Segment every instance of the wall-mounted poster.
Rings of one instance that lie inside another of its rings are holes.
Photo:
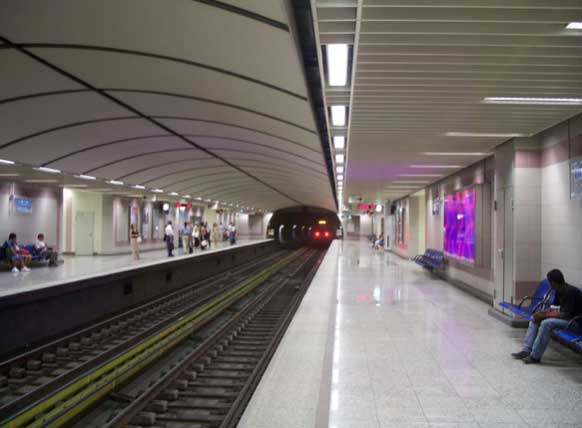
[[[582,157],[578,157],[570,160],[570,199],[578,199],[582,197]]]
[[[16,212],[20,214],[31,214],[32,212],[32,199],[26,198],[15,198],[14,200]]]
[[[474,262],[475,256],[475,209],[476,193],[475,188],[471,188],[456,192],[445,196],[444,205],[444,251],[446,255],[465,261]]]

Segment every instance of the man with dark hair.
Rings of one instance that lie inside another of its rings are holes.
[[[582,315],[582,292],[577,288],[567,284],[561,271],[557,269],[548,272],[547,276],[551,289],[556,290],[556,296],[552,306],[559,306],[559,310],[553,307],[547,310],[534,313],[529,325],[524,342],[522,351],[512,354],[513,358],[520,359],[526,364],[533,364],[540,363],[541,358],[549,343],[552,330],[559,328],[565,328],[568,324],[570,319],[578,315]]]
[[[43,233],[38,233],[36,242],[34,246],[34,253],[39,256],[42,256],[44,259],[49,260],[49,266],[56,266],[57,264],[58,255],[52,248],[47,246],[45,242],[45,237]]]
[[[32,259],[31,255],[24,251],[18,246],[15,233],[10,233],[7,241],[3,244],[2,249],[3,256],[11,263],[12,271],[14,273],[24,272],[28,272],[31,270],[27,267]]]

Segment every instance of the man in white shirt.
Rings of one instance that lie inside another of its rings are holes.
[[[58,255],[52,248],[48,247],[44,241],[44,234],[41,233],[37,235],[37,239],[35,245],[34,244],[35,255],[39,255],[44,257],[44,258],[49,260],[49,266],[57,266],[57,261]]]
[[[174,241],[174,233],[172,223],[173,222],[169,221],[168,222],[165,228],[165,233],[164,238],[165,238],[168,255],[168,257],[173,257]]]

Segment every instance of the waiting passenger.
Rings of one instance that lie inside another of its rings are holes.
[[[373,248],[376,250],[378,250],[382,248],[384,244],[384,239],[383,234],[379,234],[376,240],[374,240],[373,244]]]
[[[236,244],[236,227],[234,222],[233,221],[229,227],[229,236],[230,244],[232,245]]]
[[[221,239],[219,228],[216,222],[215,222],[212,227],[211,236],[211,240],[212,244],[217,246]]]
[[[526,364],[533,364],[540,363],[543,354],[548,346],[551,336],[552,329],[561,328],[565,328],[573,317],[582,315],[582,292],[577,288],[566,283],[562,271],[555,269],[548,272],[547,276],[551,289],[556,290],[556,296],[553,307],[551,309],[534,313],[528,327],[522,350],[511,355],[516,359],[520,359]],[[554,308],[559,305],[559,309]]]
[[[41,233],[37,235],[37,239],[35,243],[34,248],[35,255],[42,256],[45,260],[49,260],[49,266],[56,266],[58,258],[58,253],[51,248],[46,246],[44,234]]]
[[[140,259],[139,250],[139,234],[138,230],[137,225],[132,223],[130,226],[130,240],[132,255],[133,260],[138,260]]]
[[[173,222],[169,221],[168,222],[165,228],[165,232],[164,239],[166,242],[168,257],[173,257],[174,241],[174,233],[172,223]]]
[[[11,265],[12,269],[11,268],[12,273],[29,272],[30,270],[28,266],[32,259],[32,257],[27,251],[22,249],[18,246],[15,233],[10,233],[7,241],[3,244],[2,249],[5,259],[9,261]]]
[[[219,225],[219,231],[221,238],[222,241],[226,241],[227,239],[227,235],[226,230],[223,223],[221,222]]]
[[[200,226],[196,223],[193,228],[192,235],[194,248],[199,248],[200,244]]]
[[[189,222],[185,221],[184,224],[183,228],[181,230],[181,235],[183,251],[183,254],[187,254],[192,252],[191,248],[192,230],[191,226],[190,226]]]

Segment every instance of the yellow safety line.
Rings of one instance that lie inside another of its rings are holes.
[[[164,354],[187,337],[193,329],[200,325],[208,318],[227,307],[232,303],[247,294],[267,279],[273,272],[303,253],[292,254],[246,281],[238,287],[207,303],[191,314],[185,317],[143,342],[139,344],[68,386],[22,413],[15,416],[2,426],[6,428],[39,427],[63,411],[65,413],[53,421],[51,427],[59,427],[77,416],[87,408],[115,389],[126,380]],[[50,412],[46,413],[52,406],[56,406]]]

